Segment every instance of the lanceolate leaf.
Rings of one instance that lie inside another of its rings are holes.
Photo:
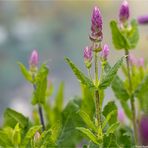
[[[28,123],[28,118],[27,118],[20,113],[19,113],[12,109],[8,108],[5,110],[4,117],[4,124],[13,128],[14,128],[17,123],[19,123],[20,127],[24,128],[27,127]]]
[[[129,95],[126,89],[125,89],[123,81],[118,77],[120,76],[116,76],[113,81],[111,85],[115,95],[117,98],[117,99],[121,100],[126,101],[129,99]]]
[[[32,102],[33,105],[40,103],[40,104],[44,104],[45,102],[46,97],[47,81],[48,73],[48,69],[44,63],[39,70],[39,73],[38,71],[36,78],[35,76],[35,81],[34,86],[35,84],[35,89],[33,93],[33,97]]]
[[[124,57],[121,58],[121,59],[117,61],[115,65],[109,70],[103,78],[101,82],[100,83],[99,87],[100,89],[104,89],[108,87],[108,85],[109,87],[111,83],[116,75],[118,70],[122,64]]]
[[[113,114],[112,113],[112,118],[109,119],[111,120],[108,120],[109,125],[111,125],[117,121],[117,111],[117,107],[113,101],[111,101],[109,102],[108,103],[104,108],[103,111],[103,115],[104,115],[106,119],[107,117],[110,113],[110,112],[114,111],[116,112]],[[115,111],[115,110],[116,110],[116,111]]]
[[[117,123],[112,124],[108,129],[106,133],[108,136],[110,133],[114,133],[114,131],[119,127],[120,123],[119,122],[115,122]]]
[[[32,79],[32,78],[31,74],[22,63],[18,62],[19,67],[22,73],[26,80],[28,80],[30,82],[34,81]]]
[[[54,108],[61,112],[63,108],[63,104],[64,94],[64,83],[62,82],[59,87],[59,89],[56,96],[55,101],[55,103]]]
[[[117,110],[114,110],[110,112],[107,116],[102,125],[102,129],[104,129],[104,127],[105,127],[107,123],[112,117],[112,116],[116,115],[115,116],[117,115]]]
[[[80,110],[79,113],[79,114],[87,126],[91,129],[95,131],[96,131],[96,126],[95,125],[90,118],[89,115],[84,112],[85,111]]]
[[[81,72],[72,61],[68,58],[66,58],[66,61],[69,65],[76,76],[79,81],[84,85],[88,86],[90,88],[94,88],[95,87],[92,81]]]
[[[75,128],[85,134],[88,138],[96,144],[99,144],[97,140],[97,137],[88,129],[81,127],[79,127]]]

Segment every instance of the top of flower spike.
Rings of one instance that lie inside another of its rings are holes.
[[[143,25],[148,24],[148,15],[143,16],[138,17],[138,19],[137,19],[139,24]]]
[[[100,11],[98,7],[96,6],[95,6],[92,13],[91,22],[91,32],[92,30],[91,36],[96,39],[96,38],[100,38],[100,36],[102,40],[102,16]]]
[[[38,64],[38,59],[39,61],[38,54],[38,53],[36,49],[35,48],[31,54],[29,61],[30,66],[32,67],[36,67]]]
[[[125,0],[124,0],[121,5],[119,14],[119,18],[120,22],[122,22],[123,23],[127,21],[129,17],[129,6],[127,1]]]

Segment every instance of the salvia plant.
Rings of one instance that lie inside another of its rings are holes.
[[[108,60],[111,50],[107,43],[102,44],[103,38],[103,24],[102,15],[100,9],[96,6],[93,8],[91,17],[90,26],[91,24],[89,37],[90,41],[83,50],[84,65],[86,68],[88,73],[82,72],[67,56],[65,60],[80,83],[82,95],[78,97],[73,97],[64,107],[64,83],[61,82],[57,91],[53,93],[55,91],[52,82],[48,80],[49,70],[47,63],[39,64],[39,54],[36,49],[32,51],[27,66],[23,65],[20,61],[18,65],[22,74],[32,87],[32,98],[31,102],[33,107],[31,119],[18,112],[13,109],[7,108],[4,113],[4,119],[2,127],[0,129],[0,147],[18,147],[45,148],[51,147],[66,148],[76,147],[97,148],[128,148],[145,145],[148,145],[148,90],[148,68],[145,61],[142,57],[138,58],[130,52],[137,46],[139,38],[138,25],[144,25],[148,23],[148,16],[140,16],[137,20],[131,18],[128,2],[124,0],[120,6],[119,13],[116,20],[111,20],[110,25],[113,44],[115,49],[124,53],[113,66],[109,64]],[[105,90],[109,87],[111,87],[114,93],[115,98],[121,103],[117,106],[115,102],[109,98],[107,104],[104,100],[106,95]],[[118,69],[121,69],[123,74],[121,78],[118,74]],[[51,98],[55,101],[51,103]]]

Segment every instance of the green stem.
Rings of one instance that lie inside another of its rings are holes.
[[[95,95],[96,109],[96,117],[98,122],[98,126],[101,126],[101,113],[100,102],[100,98],[99,91],[97,88],[95,91]],[[99,52],[95,51],[95,82],[96,88],[98,85],[98,53]]]
[[[46,130],[45,129],[44,119],[43,114],[42,107],[38,102],[38,111],[40,119],[40,123],[42,124],[42,131]],[[36,89],[36,84],[33,84],[33,87],[35,91]],[[34,77],[34,73],[32,76],[33,80],[35,76]]]
[[[135,143],[139,142],[138,141],[137,127],[136,122],[136,117],[135,102],[134,95],[132,95],[133,88],[131,78],[130,72],[129,59],[128,61],[129,51],[127,50],[125,50],[126,60],[128,76],[129,86],[129,90],[131,94],[130,95],[130,100],[132,115],[132,120],[134,133]]]

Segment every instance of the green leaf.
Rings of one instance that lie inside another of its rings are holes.
[[[5,110],[4,117],[4,125],[9,126],[13,128],[14,128],[17,123],[19,123],[20,127],[24,128],[27,127],[28,123],[28,118],[27,118],[20,113],[19,113],[12,109],[8,108]]]
[[[117,110],[114,110],[110,112],[107,116],[102,125],[102,129],[104,129],[109,120],[113,117],[111,116],[116,116],[117,114]]]
[[[106,134],[109,135],[110,133],[114,133],[115,130],[119,127],[120,123],[119,122],[115,122],[117,123],[114,123],[107,129]]]
[[[111,21],[110,24],[112,35],[112,40],[114,45],[116,49],[120,50],[121,49],[129,49],[129,44],[127,40],[124,36],[119,29],[117,25],[117,22],[115,21]]]
[[[34,84],[36,88],[35,89],[33,93],[33,97],[32,102],[33,105],[40,104],[44,104],[45,102],[46,97],[47,81],[48,73],[48,69],[44,63],[40,68],[38,72],[36,77],[35,78],[35,84]]]
[[[72,70],[75,75],[80,82],[81,83],[84,85],[88,86],[90,88],[95,88],[95,87],[92,81],[81,72],[72,61],[68,58],[65,59],[67,63],[68,63]]]
[[[120,50],[121,49],[131,49],[135,48],[137,44],[139,39],[138,26],[136,20],[132,20],[129,28],[125,28],[124,30],[122,29],[123,30],[119,29],[119,28],[116,21],[111,21],[110,25],[112,33],[112,37],[113,43],[116,49]]]
[[[131,49],[135,48],[138,42],[139,38],[138,25],[136,20],[134,18],[131,22],[131,31],[129,28],[129,31],[127,33],[127,38],[130,44],[130,49]]]
[[[121,105],[124,110],[125,113],[127,117],[131,120],[132,120],[132,113],[130,107],[129,108],[128,102],[120,100]]]
[[[131,133],[130,133],[126,130],[124,128],[120,128],[122,129],[118,129],[120,130],[116,133],[118,134],[117,137],[119,142],[122,147],[132,147],[134,144],[133,145],[132,140]]]
[[[56,109],[60,112],[62,111],[63,107],[64,93],[64,83],[62,82],[59,87],[59,89],[56,96],[55,101],[54,109],[55,108]]]
[[[16,125],[13,132],[12,141],[14,145],[19,145],[21,142],[21,130],[18,123],[17,125],[16,123]]]
[[[138,86],[134,93],[134,94],[136,97],[140,97],[144,95],[146,92],[147,94],[148,87],[147,83],[148,85],[148,75],[146,75],[143,80]]]
[[[82,101],[81,110],[88,114],[90,117],[94,117],[93,116],[95,112],[95,107],[94,94],[94,90],[93,89],[89,89],[87,86],[81,85],[82,91]]]
[[[94,131],[96,131],[96,127],[94,123],[93,124],[92,119],[90,119],[89,115],[83,111],[81,110],[78,112],[81,117],[87,126]]]
[[[79,127],[75,128],[85,134],[88,138],[96,144],[99,144],[97,140],[97,137],[88,129],[81,127]]]
[[[61,128],[62,126],[60,121],[56,121],[58,122],[56,123],[51,127],[50,132],[51,130],[51,135],[49,141],[51,142],[49,143],[56,144],[57,141],[61,131]]]
[[[0,146],[5,147],[12,146],[12,143],[11,143],[9,135],[7,135],[4,131],[0,130]]]
[[[119,148],[119,145],[117,143],[116,136],[113,134],[106,135],[105,133],[103,140],[103,148]]]
[[[123,81],[117,76],[116,76],[113,81],[112,84],[112,88],[115,95],[117,99],[127,101],[129,98],[130,97],[126,89],[125,89]]]
[[[103,112],[102,112],[106,119],[107,117],[110,113],[111,112],[116,110],[116,111],[113,115],[112,113],[112,118],[108,121],[109,125],[111,125],[117,121],[117,107],[114,102],[115,101],[112,101],[108,102],[107,106],[106,104],[103,110]]]
[[[62,126],[60,134],[57,141],[57,145],[60,147],[76,147],[76,143],[79,143],[82,139],[82,135],[80,135],[79,131],[75,130],[76,126],[84,126],[84,123],[81,118],[77,112],[80,110],[81,100],[80,98],[75,98],[69,102],[64,109],[62,113]]]
[[[124,57],[121,58],[121,59],[117,61],[115,65],[108,71],[101,81],[99,85],[100,90],[101,89],[104,89],[108,87],[111,83],[116,75],[118,70],[122,64]]]
[[[32,83],[33,79],[32,81],[32,75],[31,74],[22,63],[18,62],[19,67],[22,73],[26,80],[27,80]]]
[[[23,145],[27,145],[27,144],[29,141],[30,140],[34,137],[35,133],[41,129],[42,128],[41,124],[40,126],[36,125],[38,126],[34,126],[30,128],[27,132],[23,141]]]

